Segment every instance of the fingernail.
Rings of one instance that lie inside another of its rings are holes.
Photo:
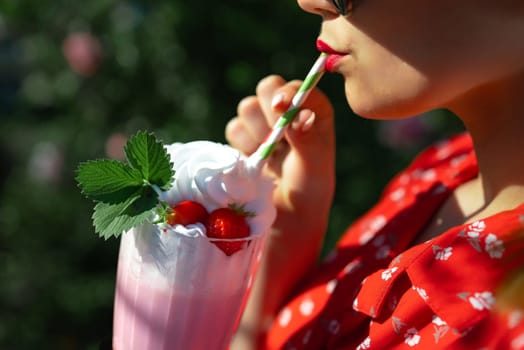
[[[280,103],[284,100],[284,95],[280,93],[280,94],[275,95],[272,100],[271,105],[273,109],[277,108]]]
[[[314,112],[311,112],[310,116],[307,118],[302,127],[302,131],[305,132],[309,130],[313,126],[315,119],[316,116]]]
[[[308,131],[312,126],[315,120],[315,113],[311,111],[307,110],[301,110],[292,123],[292,127],[294,130],[298,130],[304,132]]]

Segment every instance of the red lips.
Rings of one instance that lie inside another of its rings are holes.
[[[329,54],[345,55],[345,53],[341,52],[339,52],[330,47],[328,44],[320,39],[317,39],[316,44],[317,49],[322,52],[325,52]]]
[[[317,39],[316,44],[317,49],[322,52],[328,53],[328,57],[326,61],[325,67],[327,71],[332,72],[334,72],[335,68],[335,66],[340,59],[344,57],[348,53],[339,52],[330,47],[329,45],[320,39]]]

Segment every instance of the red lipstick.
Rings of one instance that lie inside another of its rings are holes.
[[[316,44],[317,49],[321,52],[324,52],[328,54],[328,55],[325,66],[326,70],[330,72],[334,72],[335,68],[335,66],[339,60],[343,58],[348,53],[339,52],[330,47],[328,44],[320,39],[317,39]]]

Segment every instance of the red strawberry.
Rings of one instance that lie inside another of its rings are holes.
[[[177,224],[183,225],[185,226],[199,222],[201,223],[205,223],[209,215],[207,211],[204,206],[197,202],[188,200],[180,202],[173,206],[171,211],[167,214],[166,220],[169,225],[173,226]]]
[[[248,237],[250,234],[250,228],[245,217],[253,215],[242,210],[243,209],[232,206],[227,208],[219,208],[210,213],[206,224],[207,236],[211,238],[227,239]],[[241,241],[227,242],[212,242],[216,245],[227,255],[229,256],[239,250],[244,246],[246,241],[240,240]]]

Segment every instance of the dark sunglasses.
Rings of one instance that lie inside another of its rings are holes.
[[[338,12],[342,15],[347,15],[349,10],[351,9],[351,0],[332,0],[332,1]],[[348,9],[348,4],[350,5]]]

